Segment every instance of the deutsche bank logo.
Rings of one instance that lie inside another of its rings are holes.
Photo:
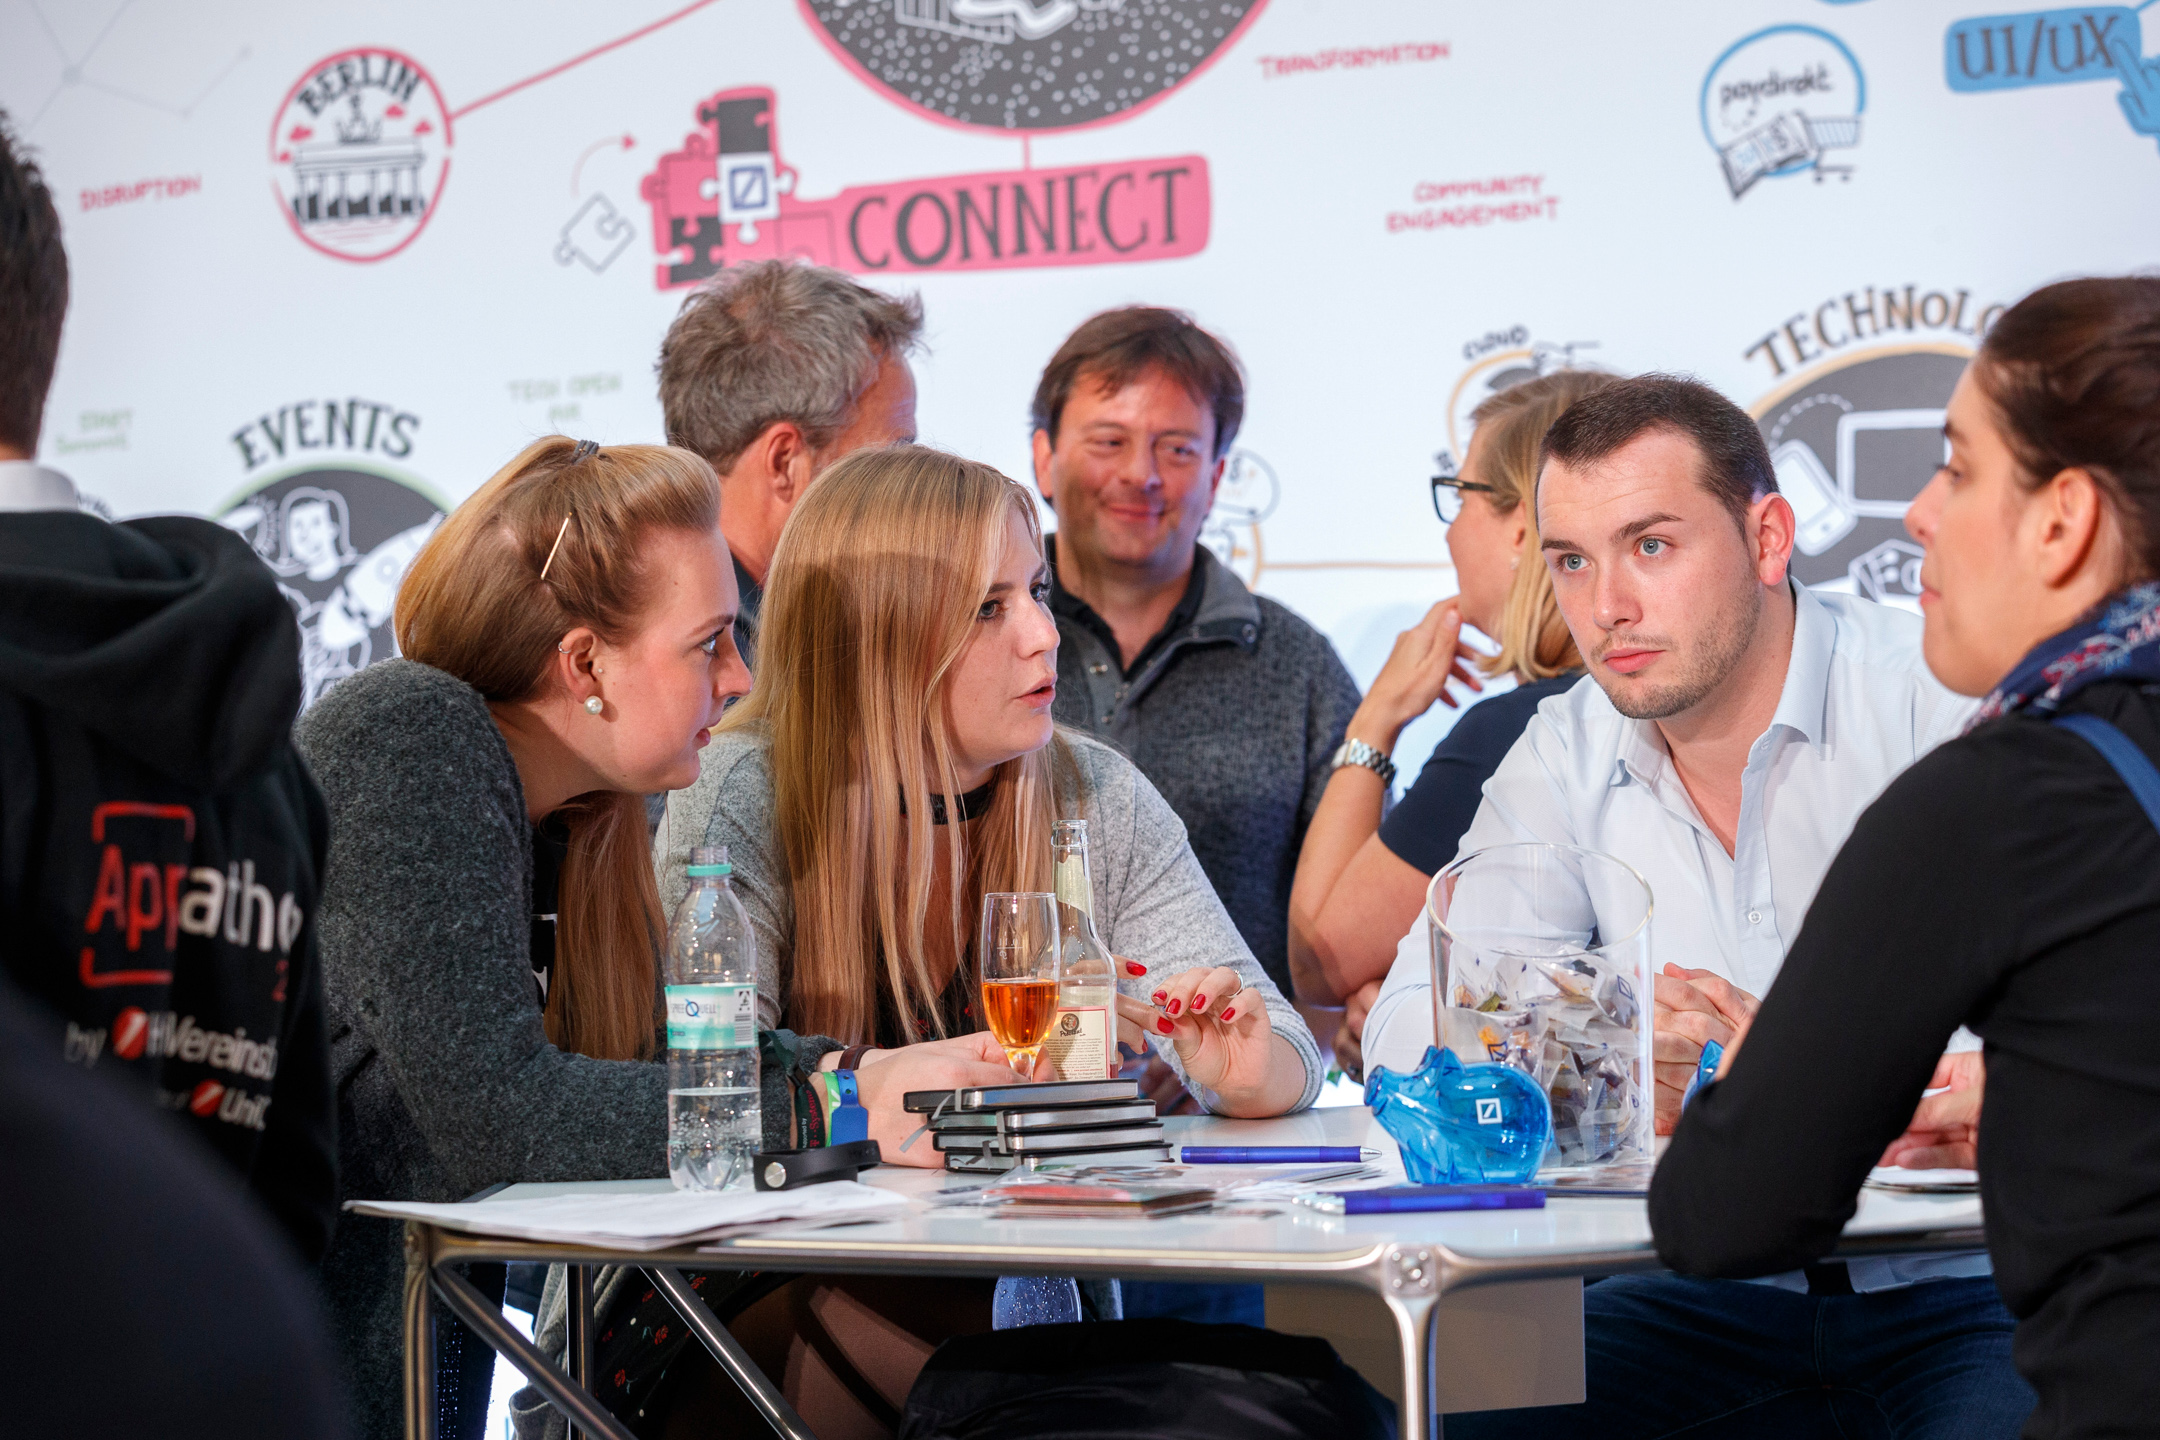
[[[1476,1120],[1479,1125],[1493,1125],[1502,1123],[1501,1099],[1497,1098],[1481,1098],[1476,1101]]]
[[[731,209],[762,209],[769,204],[769,177],[763,165],[745,165],[730,168],[727,173],[728,195]]]

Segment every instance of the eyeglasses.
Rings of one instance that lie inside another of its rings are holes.
[[[1457,466],[1450,452],[1442,451],[1436,458],[1440,474],[1433,476],[1430,482],[1433,505],[1437,516],[1444,525],[1452,525],[1462,514],[1464,492],[1477,492],[1490,495],[1498,493],[1495,486],[1461,479]]]

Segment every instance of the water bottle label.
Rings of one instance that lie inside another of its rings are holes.
[[[670,985],[665,987],[668,1044],[671,1049],[704,1051],[748,1049],[756,1045],[756,988],[754,984],[715,984]]]

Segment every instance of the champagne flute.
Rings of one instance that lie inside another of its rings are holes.
[[[1060,933],[1053,893],[992,893],[984,896],[979,937],[981,1007],[989,1029],[1022,1079],[1029,1079],[1058,1007]]]

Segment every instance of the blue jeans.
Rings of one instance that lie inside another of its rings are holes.
[[[1689,1440],[1813,1440],[1817,1437],[1919,1440],[2014,1440],[2036,1397],[2010,1361],[2014,1323],[1989,1278],[1937,1280],[1876,1294],[1813,1296],[1738,1282],[1657,1275],[1613,1278],[1585,1287],[1586,1403],[1577,1405],[1445,1416],[1444,1440],[1557,1435],[1639,1440],[1684,1436]]]

